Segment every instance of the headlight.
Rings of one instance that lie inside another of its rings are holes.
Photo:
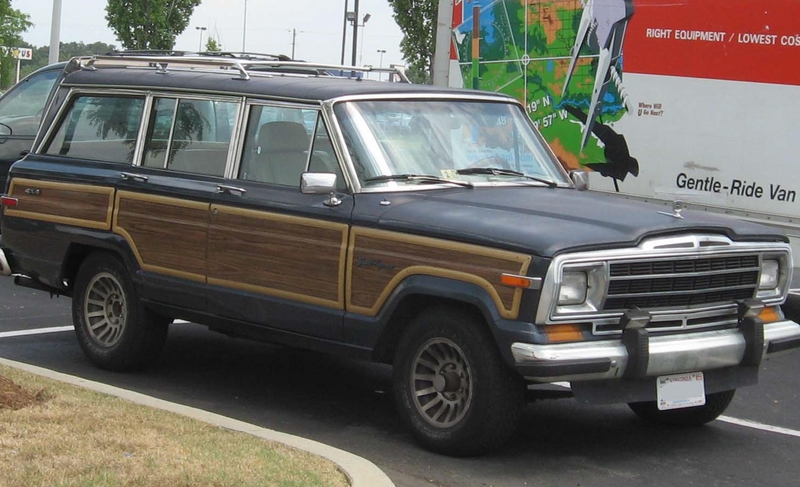
[[[780,274],[780,265],[778,260],[763,260],[761,266],[759,285],[759,290],[767,290],[776,288],[778,286]]]
[[[562,306],[567,305],[575,305],[583,303],[586,299],[588,286],[587,281],[587,273],[580,271],[576,272],[566,271],[563,275],[558,297],[558,305]]]

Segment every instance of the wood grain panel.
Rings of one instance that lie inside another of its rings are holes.
[[[209,203],[135,193],[126,191],[119,191],[117,195],[113,231],[123,236],[132,247],[141,267],[146,270],[204,282],[206,278],[206,243],[210,209]]]
[[[213,214],[209,231],[208,258],[208,283],[245,290],[340,309],[344,308],[344,273],[348,225],[253,210],[213,205],[212,210]]]
[[[494,301],[503,317],[511,319],[517,318],[522,289],[500,285],[501,274],[506,273],[525,275],[531,260],[530,256],[501,250],[431,238],[364,228],[354,228],[351,232],[349,246],[347,292],[347,310],[371,316],[375,316],[395,287],[406,277],[417,274],[443,277],[472,283],[483,287]]]
[[[9,188],[9,195],[18,199],[18,206],[14,208],[6,208],[5,213],[9,216],[19,217],[98,229],[110,230],[115,188],[111,187],[14,178]]]

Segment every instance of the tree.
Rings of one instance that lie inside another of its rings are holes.
[[[222,47],[213,37],[209,36],[207,40],[206,47],[206,51],[209,52],[218,52],[222,50]]]
[[[0,45],[8,47],[24,47],[20,35],[33,25],[30,21],[30,17],[18,10],[12,8],[9,0],[0,0]],[[4,89],[13,84],[17,61],[4,54],[0,58],[0,84]]]
[[[108,0],[106,20],[125,49],[146,50],[170,50],[174,48],[175,38],[185,30],[195,7],[200,4],[202,0]]]
[[[400,45],[404,58],[409,64],[407,73],[411,80],[417,83],[431,83],[431,70],[435,47],[435,38],[438,10],[438,0],[388,0],[394,11],[394,17],[404,35]]]

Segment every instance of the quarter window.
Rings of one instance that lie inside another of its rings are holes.
[[[62,120],[60,126],[45,150],[46,154],[124,164],[131,164],[132,162],[144,104],[144,98],[117,96],[78,96],[72,103],[67,114]]]
[[[145,147],[143,165],[147,167],[164,168],[182,172],[210,175],[220,177],[224,175],[237,107],[236,103],[220,101],[166,98],[157,98],[151,113]]]

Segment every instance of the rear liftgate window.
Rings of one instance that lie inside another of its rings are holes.
[[[72,103],[67,115],[63,118],[57,131],[45,150],[45,154],[131,165],[145,99],[138,97],[105,96],[79,96]]]

